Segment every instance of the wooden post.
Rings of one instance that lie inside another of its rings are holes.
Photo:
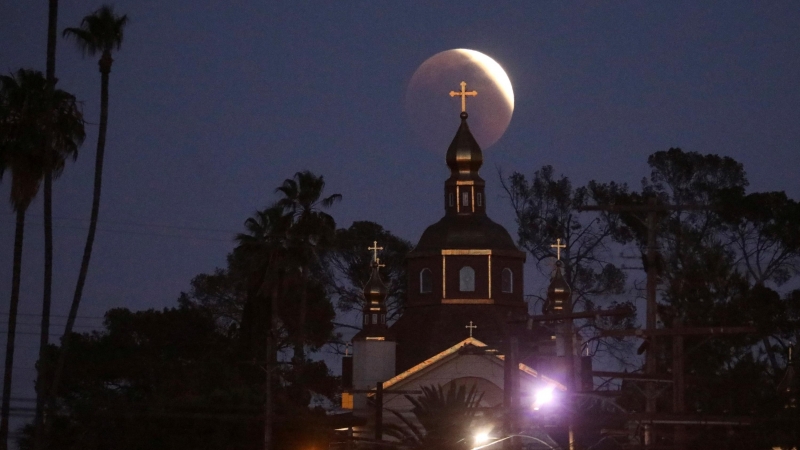
[[[647,263],[646,294],[646,330],[651,331],[656,329],[656,294],[657,280],[656,253],[657,249],[656,244],[655,216],[656,211],[652,210],[647,212]],[[648,334],[649,346],[646,353],[645,368],[645,374],[653,376],[656,372],[656,337]],[[656,413],[656,391],[654,382],[647,382],[645,388],[646,401],[645,412],[650,413]],[[652,425],[648,424],[644,428],[644,440],[645,446],[651,446],[655,444],[654,431]],[[649,201],[650,206],[654,206],[655,198]]]
[[[383,410],[383,382],[377,382],[376,386],[375,403],[375,439],[378,441],[382,440]]]
[[[673,324],[673,328],[678,332],[673,338],[673,366],[672,370],[673,374],[673,412],[677,415],[682,415],[685,411],[685,380],[684,357],[684,336],[680,333],[682,326],[682,319],[676,318]],[[676,450],[685,450],[685,425],[679,424],[674,427],[674,445]]]
[[[516,409],[519,403],[517,398],[518,376],[518,338],[514,337],[509,337],[506,347],[504,366],[504,408],[506,413],[505,424],[505,434],[508,436],[514,435],[517,422]],[[504,441],[504,448],[509,449],[513,449],[515,443],[513,438]]]

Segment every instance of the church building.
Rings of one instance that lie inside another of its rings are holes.
[[[487,198],[484,181],[479,174],[483,161],[482,151],[469,129],[468,116],[462,101],[461,123],[445,155],[451,175],[445,180],[442,195],[444,216],[426,229],[407,258],[408,285],[406,306],[401,317],[390,327],[386,322],[386,288],[380,278],[377,242],[370,250],[374,251],[371,278],[365,287],[362,329],[353,339],[353,355],[343,360],[343,376],[346,380],[342,408],[354,410],[352,414],[372,420],[374,407],[367,397],[373,397],[379,385],[382,392],[382,406],[408,414],[412,407],[402,393],[419,392],[422,386],[441,385],[446,389],[450,384],[474,386],[483,393],[482,407],[508,405],[507,384],[513,380],[515,391],[534,392],[541,389],[566,390],[564,381],[550,378],[519,361],[509,343],[524,335],[526,342],[539,341],[546,353],[554,353],[555,337],[541,331],[529,330],[527,305],[524,299],[523,270],[526,254],[518,249],[508,231],[486,215]],[[518,371],[517,377],[508,378],[509,364]],[[450,94],[465,96],[466,92],[462,82],[462,92]]]

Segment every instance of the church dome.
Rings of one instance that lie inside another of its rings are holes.
[[[479,145],[470,131],[466,120],[469,115],[465,112],[461,112],[461,124],[455,136],[448,149],[446,156],[446,162],[451,171],[452,176],[467,179],[475,178],[483,162],[482,152]]]
[[[382,281],[378,272],[378,265],[373,263],[373,270],[371,276],[366,284],[364,288],[364,297],[368,304],[377,304],[383,302],[387,294],[387,289],[385,285]]]
[[[508,232],[502,225],[492,221],[487,215],[446,215],[438,222],[428,227],[424,232],[413,252],[435,251],[446,249],[490,249],[519,251]]]

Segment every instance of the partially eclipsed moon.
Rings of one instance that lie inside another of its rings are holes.
[[[514,107],[514,98],[512,85],[506,73],[498,63],[485,54],[470,49],[454,49],[438,53],[425,61],[415,72],[409,83],[406,95],[406,109],[411,126],[423,145],[437,151],[444,152],[455,134],[460,120],[461,102],[459,97],[449,97],[449,91],[460,91],[459,83],[465,80],[467,91],[477,90],[478,96],[467,98],[468,123],[472,132],[480,146],[485,149],[498,141],[509,125]]]

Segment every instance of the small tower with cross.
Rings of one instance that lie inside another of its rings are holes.
[[[561,238],[558,238],[556,243],[550,246],[556,249],[556,267],[548,287],[546,300],[542,310],[543,314],[565,314],[571,312],[571,289],[562,272],[563,263],[561,260],[561,250],[566,249],[566,245],[562,243]]]
[[[372,273],[364,288],[364,302],[361,329],[353,338],[353,389],[358,390],[374,389],[377,383],[390,379],[395,375],[396,360],[396,345],[394,334],[387,325],[387,311],[385,299],[387,294],[387,289],[380,276],[380,268],[385,266],[379,262],[378,252],[384,249],[375,240],[372,246],[366,248],[373,253],[371,263]],[[366,411],[366,394],[354,394],[353,399],[353,404],[356,413]]]

